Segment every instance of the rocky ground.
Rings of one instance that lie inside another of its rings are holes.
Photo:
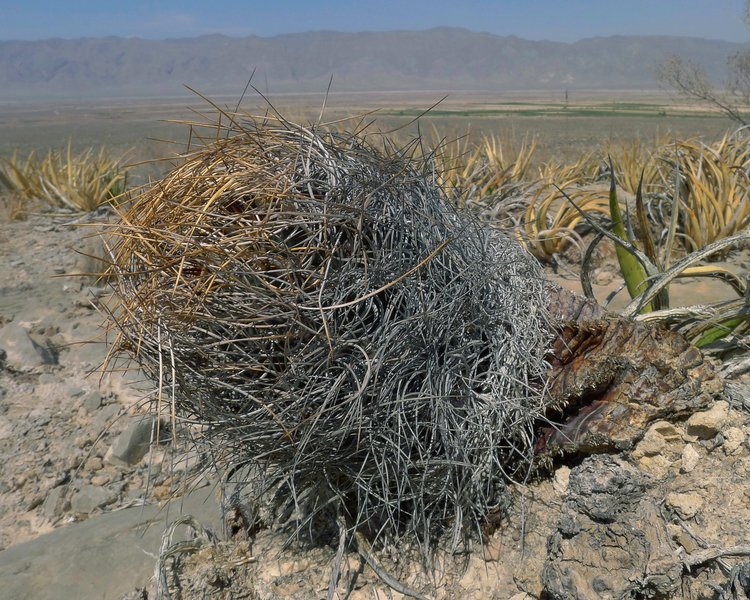
[[[77,275],[100,269],[101,241],[90,237],[108,217],[103,215],[71,224],[71,218],[35,217],[23,222],[3,222],[0,231],[0,364],[0,547],[4,549],[60,527],[132,505],[165,500],[190,465],[184,461],[172,461],[170,436],[150,451],[153,424],[143,400],[149,388],[136,370],[104,375],[100,368],[106,356],[103,308],[109,297],[106,287],[97,286],[95,278]]]
[[[137,371],[103,375],[98,369],[106,355],[102,310],[110,303],[107,287],[75,274],[99,269],[95,260],[80,253],[99,254],[101,241],[87,238],[108,217],[103,214],[72,226],[67,219],[41,215],[22,222],[0,222],[0,562],[0,597],[14,598],[155,598],[154,574],[157,554],[163,557],[165,580],[176,598],[325,598],[338,551],[335,544],[296,543],[282,549],[289,531],[254,528],[243,503],[230,506],[222,521],[212,475],[201,476],[200,456],[185,451],[179,433],[171,433],[168,421],[160,424],[161,442],[149,451],[154,431],[143,399],[150,390]],[[462,555],[446,557],[428,572],[396,556],[372,555],[351,543],[342,556],[339,576],[334,582],[335,598],[403,598],[382,580],[364,558],[373,559],[377,569],[398,579],[406,591],[428,598],[750,598],[750,439],[750,415],[743,406],[745,391],[741,381],[730,395],[688,418],[652,423],[636,446],[626,451],[572,458],[556,465],[550,474],[516,487],[509,515],[487,531],[484,545]],[[178,515],[199,515],[164,538],[160,535]],[[132,533],[144,521],[154,524],[148,537]],[[612,283],[605,266],[596,275],[604,286]],[[169,513],[158,510],[174,495],[185,500],[173,502]]]

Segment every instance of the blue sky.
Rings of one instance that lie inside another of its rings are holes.
[[[437,26],[450,25],[502,35],[514,35],[534,40],[572,41],[591,36],[664,34],[693,36],[734,41],[750,41],[750,29],[742,20],[744,0],[386,0],[368,2],[353,0],[233,0],[168,1],[122,0],[33,1],[17,2],[0,0],[0,40],[91,37],[112,35],[158,39],[220,33],[232,36],[260,35],[265,36],[311,30],[374,31],[398,29],[425,29]]]

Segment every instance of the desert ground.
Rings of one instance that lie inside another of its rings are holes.
[[[104,373],[100,368],[107,355],[107,307],[116,302],[107,283],[87,274],[100,270],[103,245],[99,234],[115,217],[108,209],[85,215],[38,212],[16,222],[0,214],[0,591],[5,599],[154,598],[156,559],[185,533],[167,529],[180,515],[192,515],[190,540],[172,548],[171,581],[174,598],[325,598],[337,547],[303,540],[283,548],[287,531],[242,526],[243,505],[227,503],[228,491],[202,455],[165,423],[156,444],[149,409],[154,387],[136,368]],[[381,566],[405,585],[399,592],[385,583],[356,551],[345,552],[334,597],[356,599],[417,597],[528,600],[535,598],[750,598],[749,528],[750,416],[745,374],[688,413],[651,421],[629,448],[557,462],[547,472],[513,486],[513,503],[505,517],[488,529],[483,544],[460,556],[445,555],[436,569],[426,570],[392,556],[378,556]],[[613,91],[552,97],[547,94],[451,94],[416,123],[412,120],[445,96],[440,93],[329,94],[323,121],[362,115],[379,129],[446,137],[494,135],[514,140],[538,139],[538,160],[571,157],[609,140],[666,136],[714,139],[732,127],[729,121],[703,108],[681,105],[660,92],[628,93]],[[64,147],[70,138],[75,149],[103,145],[132,164],[133,186],[159,178],[188,143],[187,123],[212,110],[200,97],[136,99],[50,106],[43,102],[0,105],[0,156]],[[272,95],[273,106],[294,120],[315,119],[324,101],[321,95]],[[600,298],[617,287],[614,251],[602,256],[595,287]],[[727,292],[719,282],[676,289],[675,297],[714,299]],[[742,277],[750,276],[750,254],[744,249],[722,259]],[[575,276],[546,266],[550,278],[575,292],[580,288]],[[212,102],[234,108],[238,98],[212,98]]]

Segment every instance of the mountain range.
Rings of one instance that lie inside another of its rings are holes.
[[[181,39],[153,40],[114,37],[28,41],[0,41],[0,100],[144,96],[149,97],[182,95],[185,84],[210,94],[240,92],[253,71],[255,86],[275,92],[325,91],[331,75],[335,91],[414,90],[541,90],[658,89],[657,68],[669,54],[676,54],[704,68],[719,85],[727,77],[727,58],[750,48],[749,44],[675,36],[623,36],[586,38],[573,43],[538,41],[445,27],[419,31],[358,32],[317,31],[264,37],[256,36],[237,38],[215,35]]]

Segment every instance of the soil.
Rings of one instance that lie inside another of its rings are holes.
[[[750,396],[742,378],[690,414],[660,413],[625,445],[555,460],[551,468],[529,481],[515,484],[509,512],[486,526],[482,543],[459,555],[440,554],[430,569],[408,558],[408,548],[392,554],[368,552],[365,542],[354,536],[337,559],[338,540],[317,543],[303,539],[289,543],[289,528],[257,527],[252,506],[241,500],[224,506],[225,532],[216,533],[193,521],[185,538],[181,526],[162,548],[166,583],[177,598],[325,598],[330,586],[336,598],[402,598],[405,591],[426,598],[498,599],[565,598],[750,598],[750,509],[750,418],[743,401]],[[200,456],[187,452],[177,431],[147,453],[117,459],[120,445],[138,450],[132,436],[147,406],[149,387],[137,371],[104,374],[98,369],[106,355],[105,332],[101,327],[110,298],[107,287],[77,273],[100,270],[96,260],[77,252],[101,255],[101,240],[86,238],[110,217],[102,213],[71,224],[73,217],[34,216],[25,221],[1,222],[0,234],[0,406],[0,567],[5,551],[82,521],[94,521],[133,505],[162,503],[185,492],[187,481],[194,487],[215,483],[216,475],[203,474]],[[106,597],[155,598],[157,584],[149,572],[133,574],[127,588]],[[722,284],[674,285],[673,299],[684,289],[690,302],[727,293]],[[617,285],[613,262],[604,256],[597,275],[601,293]],[[744,253],[727,259],[742,275],[747,265]],[[575,290],[575,280],[549,271],[550,277]],[[393,578],[387,585],[372,567]],[[16,597],[60,597],[49,591],[45,595]],[[338,562],[340,576],[331,578]]]

